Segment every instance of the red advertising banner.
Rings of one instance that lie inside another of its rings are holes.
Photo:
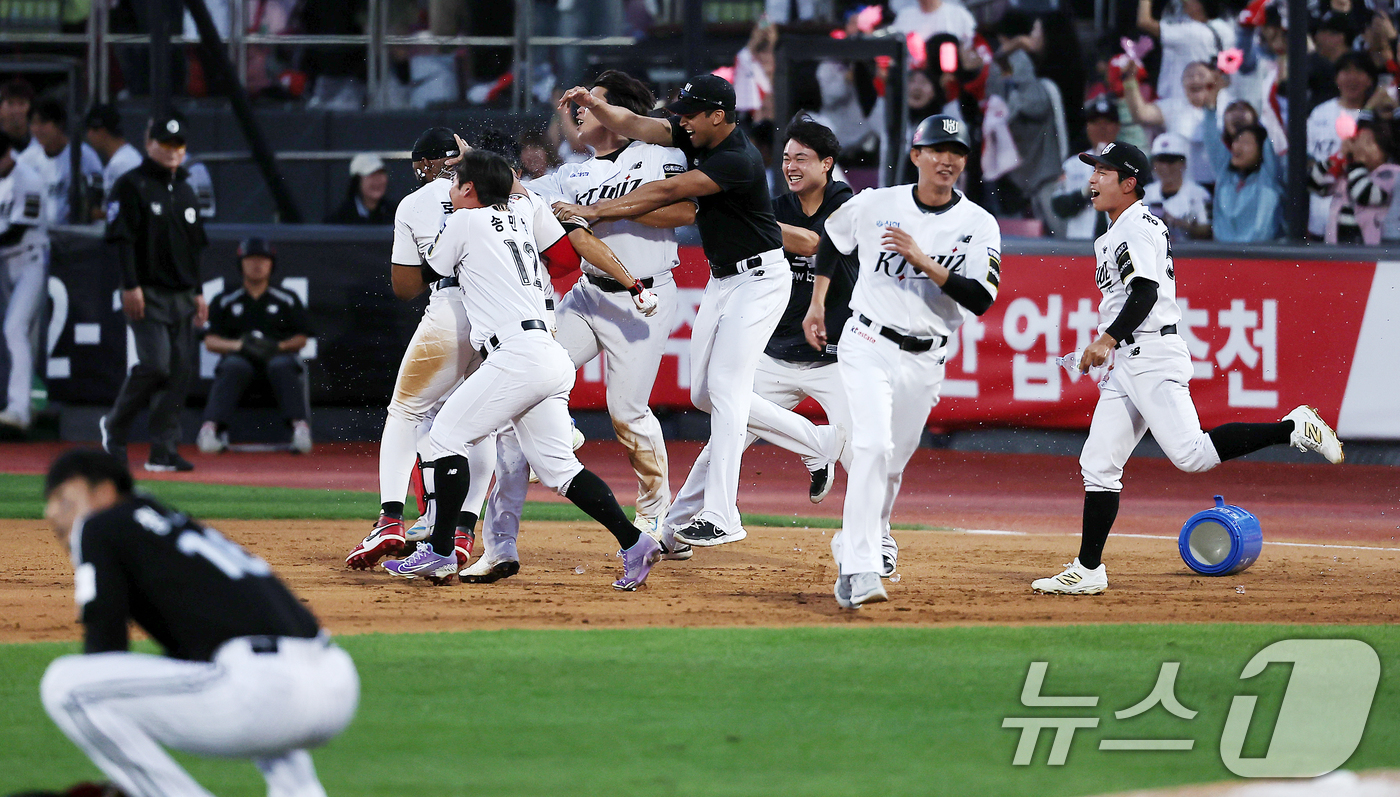
[[[1341,406],[1376,269],[1376,263],[1178,258],[1175,262],[1178,301],[1184,316],[1178,327],[1192,354],[1195,372],[1190,386],[1204,428],[1231,421],[1275,421],[1296,405],[1306,403],[1335,418]],[[947,373],[940,402],[929,419],[932,428],[967,428],[981,425],[1086,429],[1098,391],[1090,377],[1067,374],[1054,358],[1087,346],[1096,336],[1100,295],[1094,283],[1094,263],[1091,257],[1008,255],[1003,258],[1001,292],[992,308],[981,318],[970,316],[950,345]],[[699,248],[683,247],[677,276],[682,306],[652,397],[653,406],[689,409],[689,329],[709,274]],[[581,369],[570,404],[583,409],[604,409],[603,370],[597,360]],[[561,295],[577,278],[577,273],[554,284]]]

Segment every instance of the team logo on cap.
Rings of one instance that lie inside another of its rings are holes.
[[[1101,152],[1101,155],[1106,155],[1113,150],[1115,144],[1113,143],[1106,144]]]
[[[180,128],[178,121],[171,119],[166,123],[165,127],[168,133],[173,134],[178,133]]]
[[[196,212],[194,208],[186,208],[184,212],[184,216],[187,223],[193,224],[196,220]]]
[[[691,91],[692,85],[693,84],[687,83],[684,87],[682,91],[687,92]]]
[[[949,118],[942,120],[942,125],[945,132],[949,134],[957,134],[959,130],[959,123],[956,119]]]

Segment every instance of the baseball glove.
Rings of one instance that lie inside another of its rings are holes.
[[[278,353],[278,341],[272,339],[255,332],[251,332],[244,335],[241,339],[240,353],[252,361],[263,364],[267,363],[270,359]]]

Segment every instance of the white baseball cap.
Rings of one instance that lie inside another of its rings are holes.
[[[386,169],[384,162],[378,155],[371,153],[360,153],[351,160],[349,170],[352,177],[363,177]]]
[[[1164,132],[1155,138],[1151,146],[1151,155],[1154,159],[1158,157],[1179,157],[1183,158],[1187,157],[1188,143],[1184,137],[1179,134],[1170,132]]]

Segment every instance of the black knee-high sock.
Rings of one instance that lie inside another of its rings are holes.
[[[434,491],[436,495],[437,507],[432,534],[430,539],[434,552],[443,556],[453,555],[455,541],[456,521],[470,486],[470,474],[467,457],[458,455],[440,457],[433,463]]]
[[[629,521],[617,501],[613,493],[603,480],[585,468],[574,477],[565,495],[568,499],[611,532],[624,550],[636,544],[640,536],[640,531]]]
[[[1269,423],[1228,423],[1210,430],[1208,434],[1222,462],[1274,445],[1288,445],[1294,426],[1292,420]]]
[[[1081,548],[1078,559],[1081,565],[1089,569],[1096,569],[1101,563],[1102,553],[1119,508],[1120,492],[1086,491],[1083,511]]]
[[[381,509],[382,514],[395,518],[402,519],[404,504],[403,502],[382,502]]]
[[[465,529],[474,532],[478,519],[478,515],[464,510],[458,513],[457,528]]]

